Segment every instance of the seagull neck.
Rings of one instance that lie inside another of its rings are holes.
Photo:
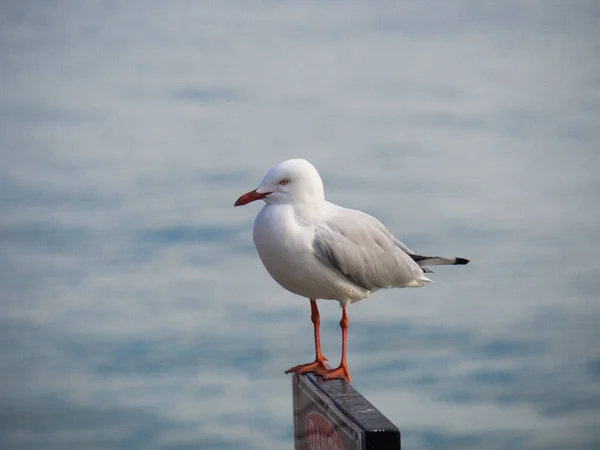
[[[317,201],[313,198],[314,199],[306,199],[303,201],[297,201],[289,205],[293,208],[292,209],[294,214],[299,221],[305,223],[313,223],[319,220],[320,217],[322,216],[325,205],[325,200]]]

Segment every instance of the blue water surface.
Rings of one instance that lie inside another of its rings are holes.
[[[410,247],[422,253],[465,256],[473,261],[469,266],[436,268],[432,283],[421,289],[383,291],[349,308],[349,364],[355,386],[400,428],[405,449],[600,449],[600,279],[599,275],[600,175],[600,5],[596,1],[499,2],[273,2],[7,1],[0,6],[0,380],[0,449],[293,449],[290,379],[282,371],[313,356],[309,303],[283,290],[270,279],[255,253],[250,230],[259,204],[233,209],[235,198],[255,187],[272,164],[291,157],[306,157],[321,171],[329,200],[376,215]],[[335,302],[321,302],[324,352],[334,364],[340,353],[339,308]]]

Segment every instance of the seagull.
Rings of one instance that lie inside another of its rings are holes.
[[[240,196],[233,206],[242,206],[258,200],[266,202],[254,221],[253,239],[261,261],[273,279],[286,290],[310,300],[311,318],[314,330],[315,358],[313,362],[293,366],[284,373],[315,373],[326,379],[341,379],[352,382],[346,360],[348,320],[346,306],[368,297],[378,289],[420,287],[431,280],[424,275],[432,271],[425,266],[436,265],[463,265],[469,263],[468,259],[457,257],[423,256],[412,251],[400,241],[378,220],[364,212],[339,206],[325,200],[323,182],[315,167],[305,159],[290,159],[280,162],[271,168],[257,188]],[[342,308],[342,317],[339,323],[342,334],[342,350],[340,364],[335,368],[329,368],[321,349],[320,336],[320,316],[316,299],[337,300]]]

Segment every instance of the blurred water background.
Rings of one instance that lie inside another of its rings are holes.
[[[349,309],[349,363],[355,386],[402,429],[403,449],[600,449],[600,279],[599,274],[600,174],[600,4],[595,1],[212,2],[13,0],[0,5],[0,380],[0,448],[9,449],[292,449],[291,386],[282,370],[313,357],[309,303],[283,290],[270,279],[255,253],[250,230],[259,204],[233,209],[234,199],[256,186],[273,163],[292,157],[306,157],[321,171],[329,200],[374,214],[415,251],[472,258],[469,267],[437,267],[433,283],[421,289],[380,292]],[[338,303],[321,301],[324,352],[335,364],[340,351]]]

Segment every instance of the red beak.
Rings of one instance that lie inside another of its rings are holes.
[[[251,191],[246,193],[239,197],[234,204],[235,207],[245,205],[251,202],[265,198],[269,193],[270,192],[264,193],[257,193],[255,189]]]

